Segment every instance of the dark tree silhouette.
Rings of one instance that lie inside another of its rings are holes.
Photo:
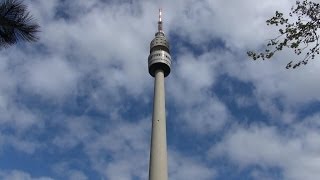
[[[38,40],[37,34],[39,31],[39,25],[33,21],[33,18],[27,10],[27,6],[26,6],[19,0],[3,0],[0,6],[0,47],[7,47],[21,40],[29,42],[33,42]]]
[[[288,63],[286,69],[299,67],[301,64],[306,65],[310,59],[314,59],[316,55],[320,54],[319,38],[318,31],[320,28],[320,7],[319,3],[312,2],[308,0],[304,0],[303,2],[297,1],[295,5],[291,8],[291,12],[289,13],[290,19],[283,16],[283,13],[276,11],[275,16],[271,18],[266,21],[267,25],[271,25],[280,26],[279,32],[278,36],[268,41],[267,46],[268,48],[263,52],[258,53],[251,51],[246,52],[253,60],[262,59],[262,60],[269,59],[277,52],[282,50],[286,48],[292,49],[297,56],[303,56],[298,60],[293,60]]]

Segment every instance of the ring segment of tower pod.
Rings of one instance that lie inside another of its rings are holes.
[[[171,70],[171,59],[169,47],[169,43],[166,38],[163,30],[162,17],[162,12],[160,8],[159,10],[158,33],[157,31],[155,34],[155,38],[151,41],[150,46],[150,54],[148,58],[148,63],[149,71],[150,75],[154,77],[155,75],[155,71],[159,69],[163,70],[164,74],[165,77],[169,75]]]

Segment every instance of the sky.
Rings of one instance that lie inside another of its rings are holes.
[[[320,86],[318,82],[320,65],[319,56],[301,68],[286,70],[285,65],[296,57],[292,51],[286,50],[274,56],[273,60],[251,61],[245,53],[249,50],[262,50],[268,39],[277,35],[277,29],[266,25],[265,21],[278,10],[287,14],[295,1],[291,0],[174,0],[90,0],[69,1],[65,0],[24,0],[29,10],[41,27],[40,40],[33,44],[21,42],[14,46],[0,50],[0,180],[51,180],[55,179],[70,180],[142,180],[148,178],[148,172],[154,80],[148,73],[147,60],[149,53],[149,45],[157,29],[158,7],[163,9],[164,30],[171,46],[172,65],[171,74],[165,79],[166,99],[169,178],[173,180],[266,180],[273,179],[296,180],[312,180],[320,178]]]

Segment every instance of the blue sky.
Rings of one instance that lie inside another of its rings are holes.
[[[295,1],[287,0],[266,0],[262,1],[248,0],[203,0],[123,1],[81,0],[73,1],[51,0],[26,0],[29,9],[41,26],[40,41],[32,44],[19,43],[15,46],[0,50],[0,179],[16,180],[49,180],[56,179],[77,180],[94,179],[117,180],[138,180],[147,179],[149,154],[153,89],[153,78],[148,74],[147,59],[149,52],[149,44],[156,32],[158,7],[162,7],[164,14],[164,28],[171,45],[171,54],[173,58],[172,72],[166,79],[167,130],[170,179],[179,180],[250,179],[254,180],[283,179],[318,179],[320,175],[320,100],[319,96],[320,88],[318,81],[320,64],[318,56],[306,66],[293,70],[286,70],[285,66],[295,55],[289,51],[283,51],[269,61],[250,61],[245,51],[261,48],[268,38],[274,37],[277,30],[266,26],[265,20],[273,15],[277,9],[287,13]]]

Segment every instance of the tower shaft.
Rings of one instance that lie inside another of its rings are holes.
[[[166,131],[166,122],[165,103],[165,99],[164,76],[164,71],[160,69],[155,71],[154,97],[153,113],[152,122],[152,126],[151,149],[150,153],[149,176],[149,180],[168,180],[167,159],[167,154]]]
[[[170,74],[171,68],[171,58],[169,44],[164,33],[162,23],[162,12],[160,8],[159,13],[158,30],[155,34],[155,38],[151,41],[150,46],[150,53],[148,59],[148,67],[150,75],[155,78],[154,89],[154,100],[153,109],[152,124],[151,147],[150,153],[149,176],[149,180],[168,180],[167,148],[166,133],[166,124],[165,101],[165,96],[164,79]]]

